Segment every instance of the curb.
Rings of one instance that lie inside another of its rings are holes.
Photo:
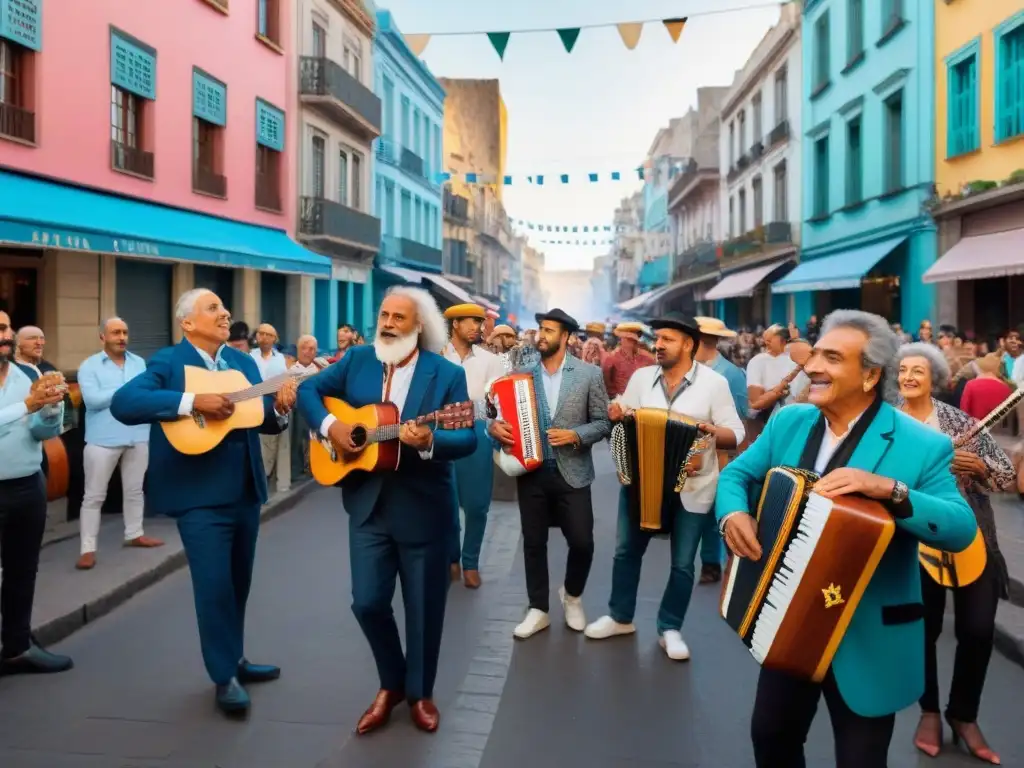
[[[109,613],[135,596],[185,566],[187,562],[185,552],[181,550],[170,555],[149,570],[136,576],[80,607],[33,628],[33,633],[40,644],[46,646],[58,643],[84,627]],[[260,510],[260,526],[292,510],[302,499],[321,486],[309,478],[295,485],[283,497],[271,501]]]
[[[1008,601],[1001,601],[997,609],[994,639],[994,647],[1010,661],[1024,668],[1024,609]]]

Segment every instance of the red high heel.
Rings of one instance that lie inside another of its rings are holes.
[[[926,712],[921,715],[915,734],[913,742],[916,749],[931,758],[935,758],[940,754],[943,740],[943,732],[940,714]],[[927,740],[921,732],[925,730],[931,731],[927,736],[934,736],[934,741]],[[933,726],[928,728],[925,726]]]
[[[953,719],[947,714],[945,718],[952,730],[953,744],[958,747],[962,739],[964,746],[970,755],[976,759],[994,765],[1001,765],[1001,758],[985,742],[984,737],[976,723],[961,723]],[[982,742],[980,746],[972,746],[961,730],[965,730],[972,725],[976,728],[978,737]]]

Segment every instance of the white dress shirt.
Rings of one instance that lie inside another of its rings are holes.
[[[616,401],[627,409],[648,408],[668,409],[696,420],[727,428],[734,432],[738,444],[743,440],[745,432],[725,377],[705,365],[695,362],[669,402],[664,388],[662,369],[658,365],[642,367],[633,373],[624,392]],[[704,453],[701,467],[697,475],[688,478],[680,497],[684,507],[689,513],[706,514],[713,505],[719,473],[717,451],[712,449]]]
[[[275,349],[271,349],[271,355],[265,358],[260,349],[255,349],[250,353],[259,368],[262,379],[265,381],[273,377],[287,372],[287,362],[285,356],[279,351]]]
[[[444,349],[443,356],[450,361],[463,368],[466,375],[468,391],[470,400],[482,407],[486,392],[487,385],[494,379],[506,375],[504,366],[499,356],[477,345],[472,346],[468,355],[464,359],[450,342]],[[482,419],[487,417],[478,409],[476,417]]]
[[[797,364],[785,353],[774,356],[765,351],[754,356],[747,365],[747,387],[760,387],[766,392],[777,386],[796,368]],[[787,397],[780,400],[773,406],[772,412],[785,405],[792,403],[799,394],[809,386],[810,380],[804,373],[800,373],[790,385],[790,393]],[[759,412],[751,410],[750,417],[754,418]]]

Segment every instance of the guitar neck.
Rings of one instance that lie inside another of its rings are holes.
[[[288,381],[295,380],[299,382],[316,374],[306,374],[298,375],[290,373],[284,373],[270,378],[260,383],[238,391],[224,394],[230,401],[237,403],[277,393]]]
[[[975,438],[983,431],[995,425],[1009,414],[1024,398],[1024,389],[1016,390],[991,412],[982,419],[956,443],[956,448],[961,448]]]
[[[368,443],[376,443],[392,441],[399,439],[399,431],[402,424],[389,424],[376,427],[372,430],[368,430],[367,439]],[[421,426],[427,424],[433,424],[439,420],[442,411],[435,411],[425,415],[420,416],[413,420],[416,426]]]

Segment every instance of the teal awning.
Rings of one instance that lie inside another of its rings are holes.
[[[866,274],[897,247],[906,240],[906,236],[893,239],[819,258],[815,258],[802,262],[786,276],[772,285],[772,293],[776,294],[847,289],[860,287],[861,281]]]
[[[59,248],[65,250],[192,262],[222,266],[331,277],[331,259],[301,247],[282,230],[247,224],[38,179],[0,171],[0,242],[19,246]]]

